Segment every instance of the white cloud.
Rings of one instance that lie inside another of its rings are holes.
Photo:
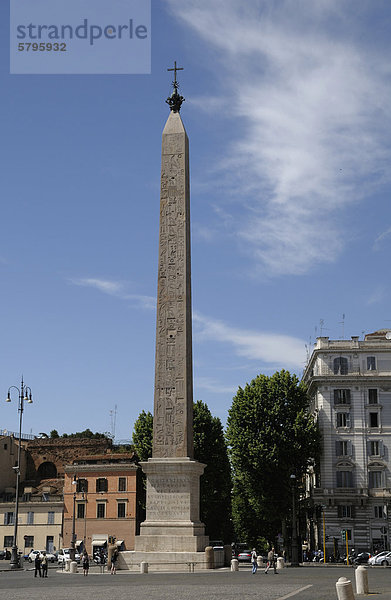
[[[305,273],[317,264],[336,260],[348,238],[343,228],[344,209],[372,192],[374,186],[389,180],[389,165],[391,154],[387,139],[390,122],[390,77],[389,52],[379,45],[368,43],[368,26],[365,20],[365,11],[371,4],[364,4],[356,17],[353,2],[334,0],[284,0],[272,3],[268,0],[254,0],[245,4],[239,0],[166,0],[172,13],[212,47],[216,57],[213,67],[222,87],[221,100],[225,100],[235,139],[220,165],[223,170],[227,184],[240,199],[242,218],[234,220],[233,231],[263,271],[276,275]],[[323,240],[328,240],[327,246],[315,242],[319,230]],[[214,91],[211,105],[218,105],[219,99]],[[204,104],[204,98],[193,101]]]
[[[237,388],[237,384],[233,384],[232,386],[219,382],[212,378],[206,377],[195,377],[194,382],[196,388],[199,389],[205,390],[209,392],[220,394],[228,394],[235,395]]]
[[[381,244],[382,241],[391,234],[391,227],[389,228],[377,236],[375,240],[373,248],[374,250],[378,250],[380,248]]]
[[[302,339],[276,333],[268,333],[251,330],[243,330],[230,326],[219,320],[204,316],[197,312],[193,312],[193,319],[195,338],[198,342],[211,341],[230,344],[238,356],[276,366],[276,368],[291,368],[300,369],[304,366],[306,357],[305,348],[305,343]]]
[[[94,278],[73,278],[68,281],[74,285],[93,288],[99,291],[117,298],[134,302],[138,307],[149,309],[156,309],[156,298],[151,296],[127,293],[126,289],[127,285],[124,282]]]
[[[382,302],[387,298],[388,294],[387,288],[383,285],[379,285],[373,290],[368,299],[367,302],[368,305],[377,304]]]

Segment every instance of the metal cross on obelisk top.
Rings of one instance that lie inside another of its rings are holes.
[[[167,71],[174,71],[174,80],[173,84],[176,88],[178,85],[176,78],[176,74],[178,70],[183,70],[185,69],[181,67],[177,67],[176,64],[177,64],[175,60],[174,63],[174,68],[168,68]]]
[[[174,61],[174,68],[168,68],[167,71],[174,71],[174,80],[172,83],[173,87],[173,91],[171,97],[167,98],[166,103],[169,104],[171,111],[175,113],[180,111],[181,106],[185,99],[178,92],[179,85],[176,78],[177,72],[178,70],[185,70],[181,67],[177,67],[176,61]]]

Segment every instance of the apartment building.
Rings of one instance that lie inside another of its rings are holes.
[[[374,551],[390,548],[391,488],[390,462],[391,442],[391,330],[383,329],[367,335],[361,341],[357,335],[348,340],[331,340],[327,337],[318,338],[302,379],[307,383],[312,402],[312,410],[316,413],[322,437],[322,454],[320,462],[308,482],[309,507],[308,536],[312,549],[323,546],[324,536],[327,554],[344,553],[347,535],[349,549]]]

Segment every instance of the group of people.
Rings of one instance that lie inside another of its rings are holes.
[[[266,575],[271,567],[274,569],[274,574],[277,574],[276,561],[275,549],[273,546],[268,553],[267,558],[267,562],[265,570]],[[251,554],[252,570],[252,574],[255,574],[257,572],[258,564],[257,560],[258,556],[255,548],[254,547]]]
[[[42,554],[38,553],[36,555],[34,561],[34,566],[35,568],[34,575],[36,578],[39,573],[39,577],[48,577],[48,561],[45,550]]]

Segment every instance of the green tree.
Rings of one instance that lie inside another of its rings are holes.
[[[207,465],[204,472],[200,479],[200,513],[201,521],[205,523],[207,533],[211,539],[222,539],[229,542],[232,536],[231,511],[231,482],[230,465],[222,425],[220,419],[213,416],[205,403],[199,401],[194,404],[193,418],[194,448],[195,459]],[[133,443],[136,452],[143,461],[152,456],[153,418],[151,413],[142,411],[134,424]]]
[[[152,456],[153,419],[153,415],[149,412],[143,410],[138,417],[134,425],[133,440],[133,446],[140,460],[146,460]]]
[[[299,487],[310,465],[314,463],[320,452],[320,440],[318,428],[313,416],[309,412],[309,401],[304,387],[295,376],[283,370],[269,377],[261,374],[243,388],[239,388],[229,411],[226,437],[229,445],[234,481],[232,502],[234,527],[239,538],[252,544],[257,544],[262,537],[273,541],[290,511],[291,503],[291,475],[295,475]]]
[[[56,429],[52,429],[54,430],[51,430],[50,434],[50,438],[52,439],[56,439],[60,437],[57,430]]]

